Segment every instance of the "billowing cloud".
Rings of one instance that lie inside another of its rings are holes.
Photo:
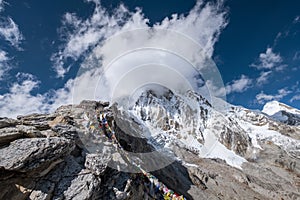
[[[32,90],[38,87],[39,81],[35,80],[35,78],[31,75],[18,73],[17,76],[19,83],[15,83],[10,87],[9,92],[0,96],[0,112],[2,116],[12,117],[16,117],[17,114],[26,114],[34,112],[38,112],[42,110],[45,111],[45,107],[49,106],[45,102],[46,100],[44,96],[40,95],[31,95]]]
[[[10,116],[15,116],[18,114],[26,114],[30,112],[46,112],[50,111],[62,104],[77,103],[84,99],[98,99],[102,98],[111,83],[123,83],[119,80],[115,80],[117,75],[121,79],[122,71],[127,73],[124,80],[129,77],[133,77],[137,81],[143,79],[138,76],[133,76],[132,72],[138,70],[134,67],[139,61],[150,58],[152,63],[154,62],[161,67],[167,65],[165,68],[174,73],[179,72],[186,76],[193,75],[193,66],[185,61],[184,56],[186,56],[196,60],[192,61],[204,67],[210,65],[205,62],[212,56],[215,43],[218,39],[223,28],[227,25],[226,12],[220,3],[204,3],[204,1],[198,1],[194,8],[186,16],[174,14],[171,18],[165,18],[162,22],[158,22],[150,28],[148,19],[144,17],[140,8],[133,12],[129,11],[124,5],[120,5],[117,9],[109,13],[101,6],[99,1],[95,0],[87,3],[95,3],[95,8],[91,16],[85,19],[80,18],[74,13],[66,13],[63,17],[62,22],[62,26],[59,30],[63,43],[57,52],[52,55],[53,67],[56,72],[58,77],[64,77],[71,67],[70,60],[77,61],[85,58],[81,65],[80,71],[76,78],[68,80],[63,88],[56,90],[52,90],[44,94],[33,94],[33,90],[40,85],[38,81],[29,77],[27,82],[21,81],[14,84],[15,89],[11,88],[10,92],[1,96],[0,114],[6,114]],[[180,51],[183,54],[176,57],[174,53],[159,48],[154,54],[143,50],[133,51],[142,44],[152,47],[159,46]],[[122,57],[122,62],[114,62],[114,67],[105,68],[122,52],[126,52],[131,55]],[[100,91],[95,92],[95,87],[99,86],[99,79],[105,73],[105,79],[109,82],[103,82]],[[122,35],[122,33],[137,30],[137,32],[130,35]],[[139,30],[146,30],[148,34],[138,34]],[[191,56],[197,53],[201,55],[207,54],[199,58]],[[15,105],[22,105],[23,108],[14,109]],[[168,34],[163,34],[165,29],[169,30]],[[159,77],[159,74],[151,73],[155,77]],[[168,81],[168,76],[163,76],[167,83]],[[178,62],[184,65],[178,67]],[[155,59],[150,57],[155,54]],[[118,39],[114,38],[121,35]],[[136,74],[145,76],[145,74]]]
[[[36,77],[30,74],[26,73],[17,73],[16,77],[18,81],[11,85],[8,92],[0,96],[0,117],[9,117],[14,118],[18,115],[21,115],[33,113],[46,113],[55,109],[59,106],[68,103],[72,102],[72,98],[70,95],[71,84],[69,81],[64,88],[54,91],[55,90],[42,94],[33,94],[34,90],[38,88],[41,83]]]
[[[263,104],[269,101],[270,101],[274,100],[279,101],[284,97],[291,93],[291,91],[286,89],[287,88],[283,88],[278,90],[277,94],[272,94],[274,95],[269,94],[265,94],[262,90],[259,94],[256,95],[256,99],[259,104]]]
[[[230,83],[226,85],[226,90],[227,94],[233,93],[236,92],[243,92],[249,88],[250,86],[251,88],[252,81],[253,80],[244,75],[240,75],[242,76],[239,79],[235,80],[234,80]]]
[[[98,1],[93,1],[95,4],[95,9],[92,16],[86,19],[81,19],[73,13],[66,13],[63,18],[62,37],[66,38],[66,42],[57,53],[53,54],[52,59],[57,76],[62,77],[69,71],[70,67],[66,61],[68,59],[76,60],[82,56],[86,56],[87,52],[96,45],[101,47],[103,41],[121,32],[144,28],[149,28],[149,20],[145,18],[140,8],[135,11],[137,12],[130,12],[124,5],[120,5],[111,15],[102,7]],[[205,4],[201,1],[198,1],[196,5],[187,16],[174,14],[171,18],[172,19],[166,18],[161,22],[157,22],[153,27],[157,29],[164,29],[173,30],[184,34],[197,42],[204,50],[208,56],[212,55],[214,45],[217,40],[222,29],[227,25],[226,16],[222,6],[218,4]],[[164,36],[156,41],[156,44],[164,40]],[[137,41],[142,38],[131,38],[132,42]]]
[[[66,66],[66,60],[71,58],[74,61],[80,58],[81,56],[86,55],[87,51],[96,46],[97,45],[101,45],[101,42],[122,30],[124,31],[126,30],[147,27],[148,19],[145,19],[140,9],[135,13],[129,11],[124,5],[120,5],[114,12],[112,15],[108,14],[105,8],[102,7],[98,1],[93,1],[95,4],[95,9],[91,17],[86,19],[81,19],[74,13],[66,13],[63,18],[62,22],[63,26],[60,30],[61,36],[66,42],[60,49],[57,53],[53,54],[51,59],[54,64],[54,68],[56,72],[58,77],[63,77],[69,70],[71,66]]]
[[[256,68],[259,69],[272,69],[278,67],[280,67],[282,62],[283,61],[281,56],[280,55],[273,52],[272,48],[267,48],[266,52],[259,55],[259,62],[255,64],[251,64],[251,66]]]

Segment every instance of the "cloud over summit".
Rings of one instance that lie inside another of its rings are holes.
[[[68,80],[63,88],[56,90],[52,90],[45,93],[33,95],[28,90],[25,96],[29,98],[31,103],[35,102],[38,105],[45,105],[37,107],[39,112],[47,112],[52,110],[62,104],[77,103],[83,99],[91,99],[96,98],[94,94],[103,65],[103,63],[107,63],[107,58],[113,58],[116,52],[125,45],[132,45],[142,43],[146,43],[156,45],[163,44],[164,40],[169,43],[165,35],[153,35],[151,39],[140,37],[133,37],[128,40],[123,40],[124,44],[121,43],[113,49],[105,49],[105,42],[114,36],[124,32],[144,28],[167,29],[181,34],[201,47],[203,53],[209,58],[212,56],[215,44],[227,23],[226,17],[227,13],[223,6],[222,1],[215,3],[207,3],[199,0],[191,11],[185,16],[174,13],[170,18],[166,17],[162,22],[157,22],[150,28],[149,21],[144,15],[141,9],[131,11],[122,4],[112,12],[109,12],[96,0],[86,2],[95,6],[91,15],[86,18],[81,18],[75,13],[65,13],[62,17],[62,25],[58,33],[62,39],[60,47],[51,57],[53,68],[58,77],[63,78],[75,64],[79,64],[81,70],[75,78]],[[11,116],[16,116],[16,111],[10,106],[6,106],[6,108],[0,107],[1,113]],[[173,55],[170,52],[159,54],[163,60],[171,60]],[[12,93],[8,93],[1,96],[2,100],[8,102]],[[38,83],[28,77],[29,82],[33,87],[38,87]],[[26,79],[16,83],[19,88],[24,86]],[[26,114],[32,112],[29,110],[17,111],[18,114]],[[134,63],[129,59],[125,65],[130,66]],[[75,88],[78,95],[73,96],[73,89]],[[19,94],[17,89],[13,94],[15,95]],[[25,107],[27,102],[24,102]]]

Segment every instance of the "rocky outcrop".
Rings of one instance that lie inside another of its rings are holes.
[[[6,170],[21,172],[26,172],[31,171],[38,168],[46,168],[42,166],[48,167],[53,162],[68,155],[74,148],[74,144],[68,140],[64,138],[52,137],[54,138],[34,138],[18,139],[11,143],[8,147],[0,149],[0,167],[2,167]]]
[[[155,187],[143,170],[149,171],[162,188],[167,188],[189,199],[300,199],[299,186],[300,165],[296,147],[294,154],[266,139],[259,141],[261,148],[258,152],[255,159],[250,159],[242,165],[242,169],[234,168],[221,159],[209,158],[201,158],[197,152],[191,151],[180,143],[180,138],[169,130],[182,131],[184,126],[181,121],[173,116],[174,122],[170,111],[168,122],[170,126],[166,128],[165,123],[158,124],[163,130],[158,138],[165,138],[171,141],[166,149],[156,138],[149,137],[149,129],[144,122],[155,123],[155,111],[142,113],[143,107],[134,107],[140,112],[135,117],[126,111],[118,109],[117,104],[110,107],[108,102],[84,101],[80,104],[63,106],[50,114],[35,114],[24,116],[20,116],[16,119],[0,118],[0,199],[116,199],[120,200],[151,199],[163,199],[165,191]],[[199,96],[193,96],[202,106],[199,110],[201,127],[215,131],[215,135],[219,136],[219,142],[234,152],[247,158],[246,154],[250,151],[256,151],[246,130],[242,129],[234,115],[226,115],[214,116],[211,105],[203,98]],[[238,118],[253,124],[271,124],[270,129],[284,131],[289,125],[276,123],[265,116],[250,112]],[[109,125],[115,132],[117,142],[113,143],[101,131],[98,120],[99,112],[106,113]],[[290,135],[297,141],[298,128],[291,128]],[[200,130],[196,134],[190,133],[189,136],[199,136],[198,141],[205,142]],[[177,110],[176,104],[172,107],[161,107],[157,110]],[[170,94],[164,98],[165,103],[172,98]],[[152,154],[148,159],[144,160],[148,153]],[[211,122],[208,117],[214,117],[215,121]],[[148,104],[158,106],[156,101]],[[164,166],[157,168],[152,166]],[[157,147],[165,148],[162,150]]]

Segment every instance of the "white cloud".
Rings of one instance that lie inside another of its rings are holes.
[[[284,97],[291,93],[291,91],[286,89],[287,88],[283,88],[278,90],[277,94],[272,95],[270,94],[265,94],[262,90],[260,93],[256,95],[256,99],[259,104],[263,104],[269,101],[270,101],[274,100],[279,101]]]
[[[259,56],[259,60],[258,64],[251,64],[251,66],[256,68],[259,69],[273,69],[275,67],[280,67],[282,62],[282,57],[280,55],[273,52],[272,48],[267,48],[266,53],[261,53]]]
[[[178,31],[185,34],[190,37],[196,40],[200,45],[209,57],[211,57],[213,53],[214,49],[214,44],[218,39],[221,32],[227,25],[227,21],[225,20],[226,16],[226,12],[222,11],[223,7],[222,8],[222,1],[220,1],[221,4],[217,5],[209,4],[204,5],[203,1],[198,1],[195,7],[190,11],[189,15],[185,17],[181,15],[173,14],[171,19],[165,18],[161,23],[155,24],[160,28],[165,28]]]
[[[256,79],[256,83],[259,85],[261,85],[267,82],[269,77],[270,77],[270,76],[272,72],[270,71],[264,71],[262,72],[261,72],[259,77]]]
[[[3,11],[4,7],[4,1],[2,0],[0,0],[0,12]]]
[[[300,51],[297,51],[293,57],[293,60],[300,60]]]
[[[82,56],[86,56],[88,50],[89,50],[97,45],[101,47],[103,42],[114,35],[126,31],[149,27],[149,20],[145,18],[141,10],[137,8],[136,12],[130,12],[124,5],[120,5],[111,15],[100,5],[99,1],[94,1],[96,6],[92,16],[87,19],[81,19],[73,13],[65,13],[63,20],[63,38],[66,38],[66,42],[59,51],[52,56],[53,65],[58,77],[63,77],[70,70],[70,65],[66,64],[66,60],[69,58],[76,60]],[[157,29],[165,29],[177,31],[191,38],[200,45],[209,57],[212,55],[215,43],[218,39],[220,32],[227,24],[225,17],[226,13],[222,10],[222,6],[218,4],[205,4],[201,1],[198,1],[196,5],[187,16],[185,16],[174,14],[171,19],[166,18],[161,22],[157,22],[153,27]],[[163,35],[162,38],[152,42],[163,42],[164,40]],[[132,40],[138,40],[142,38],[131,39]]]
[[[9,16],[8,18],[1,22],[0,25],[0,36],[7,41],[13,46],[18,49],[22,49],[20,47],[21,39],[22,41],[24,37],[23,36],[19,30],[18,26]]]
[[[13,84],[10,88],[8,93],[1,95],[0,96],[1,101],[0,102],[0,112],[2,116],[12,117],[16,117],[16,115],[21,114],[28,114],[34,112],[38,112],[42,110],[45,111],[45,107],[49,106],[47,105],[45,97],[41,95],[33,95],[29,94],[31,93],[33,89],[38,87],[39,81],[35,80],[33,76],[26,74],[24,74],[18,73],[18,79],[21,81]]]
[[[300,16],[296,16],[293,22],[294,24],[300,22]]]
[[[32,113],[46,113],[50,111],[54,111],[59,105],[67,104],[72,102],[72,97],[70,97],[70,86],[69,81],[65,87],[56,91],[50,91],[46,93],[42,94],[32,94],[34,90],[38,88],[40,84],[40,81],[36,79],[33,75],[25,73],[18,73],[16,76],[17,82],[13,83],[9,89],[7,93],[0,95],[0,117],[9,117],[14,118],[18,115],[24,115]]]
[[[54,63],[54,68],[56,72],[58,77],[63,77],[69,70],[71,66],[66,66],[65,61],[69,58],[76,60],[97,44],[99,45],[103,41],[122,29],[129,28],[130,24],[132,24],[135,26],[131,28],[141,28],[147,26],[148,20],[143,18],[140,9],[135,13],[130,12],[122,5],[117,9],[115,11],[113,15],[109,15],[105,9],[101,6],[99,2],[95,1],[94,2],[96,6],[94,11],[91,17],[85,20],[78,18],[75,13],[66,13],[63,18],[62,22],[63,26],[61,29],[61,35],[66,41],[64,45],[58,52],[52,55],[51,59]],[[125,23],[125,25],[121,25]]]
[[[0,24],[0,38],[1,38],[9,42],[10,44],[11,45],[19,50],[21,49],[19,45],[23,37],[18,28],[17,24],[9,17],[1,17]],[[3,78],[6,72],[8,71],[13,67],[11,67],[9,62],[11,59],[6,51],[0,49],[0,81],[4,79]],[[4,4],[6,4],[7,3],[2,0],[0,0],[0,15],[4,8]]]
[[[113,92],[112,88],[126,79],[133,77],[131,80],[138,81],[148,77],[163,77],[164,81],[173,84],[167,73],[162,74],[156,73],[132,74],[136,66],[147,60],[147,64],[155,62],[161,66],[167,65],[168,70],[173,73],[180,72],[184,76],[193,78],[195,69],[182,58],[162,49],[172,49],[184,58],[194,59],[194,62],[199,64],[199,67],[208,68],[210,65],[206,63],[207,57],[201,57],[199,61],[195,55],[206,53],[209,59],[212,55],[215,43],[218,39],[220,33],[227,23],[222,6],[218,4],[198,2],[194,9],[186,16],[173,15],[171,19],[166,18],[161,22],[154,25],[155,29],[142,29],[149,28],[149,20],[145,18],[140,8],[133,12],[128,11],[122,4],[111,15],[100,5],[99,1],[94,0],[95,8],[92,15],[86,19],[81,19],[74,13],[66,13],[62,19],[63,26],[60,30],[61,36],[64,42],[60,49],[51,58],[58,77],[63,77],[69,70],[71,66],[67,61],[71,60],[75,61],[81,58],[85,58],[77,77],[68,81],[63,88],[56,90],[52,90],[43,94],[34,94],[33,91],[40,83],[35,79],[29,76],[23,80],[20,80],[10,88],[10,92],[1,96],[0,111],[1,115],[14,116],[18,114],[27,114],[31,112],[48,112],[63,104],[78,103],[84,99],[106,99],[108,93]],[[159,47],[160,45],[161,49],[155,51],[147,50],[133,51],[142,46]],[[130,55],[114,60],[115,58],[124,53],[132,52]],[[129,34],[121,35],[131,30],[138,30]],[[165,32],[164,29],[173,30],[173,32]],[[114,66],[106,68],[112,62]],[[144,34],[139,34],[139,30],[144,31]],[[109,39],[114,35],[114,40]],[[129,85],[130,81],[125,82]],[[98,80],[102,78],[106,80]],[[156,59],[153,59],[153,54]]]
[[[300,94],[296,94],[298,95],[294,95],[290,100],[291,104],[293,101],[299,101],[300,99]]]
[[[249,88],[250,86],[251,88],[252,81],[253,80],[244,75],[240,75],[242,76],[239,79],[235,80],[234,80],[230,83],[226,85],[226,90],[227,94],[229,94],[235,92],[243,92]]]
[[[7,52],[4,51],[0,49],[0,79],[1,81],[3,77],[7,70],[8,72],[9,68],[7,61],[8,63],[9,59],[7,55]]]

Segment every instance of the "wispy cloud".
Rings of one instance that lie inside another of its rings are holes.
[[[246,91],[250,86],[251,88],[252,81],[253,80],[244,75],[240,75],[242,76],[238,79],[234,80],[230,83],[226,85],[226,90],[227,94],[233,93],[236,92],[240,92],[238,93]]]
[[[92,1],[95,5],[95,9],[91,17],[86,19],[81,19],[74,13],[66,13],[62,19],[63,27],[61,28],[62,38],[65,38],[65,42],[61,47],[57,53],[53,54],[51,59],[54,64],[54,69],[56,72],[58,77],[63,77],[70,70],[70,64],[66,62],[69,58],[74,61],[87,54],[89,50],[96,46],[102,45],[101,43],[115,34],[126,31],[143,28],[149,28],[149,19],[145,18],[141,9],[137,9],[136,12],[131,12],[123,5],[121,5],[110,14],[101,6],[100,1],[94,0],[96,1]],[[187,16],[174,14],[171,18],[165,18],[162,22],[158,22],[153,26],[156,28],[174,30],[179,32],[185,34],[199,43],[208,56],[211,56],[214,49],[214,45],[217,40],[222,29],[227,25],[226,14],[222,9],[222,4],[206,4],[202,1],[199,0]],[[163,40],[156,40],[160,42]]]
[[[17,77],[19,81],[13,84],[10,88],[8,93],[1,95],[0,96],[0,112],[2,116],[15,117],[16,117],[17,113],[22,114],[26,114],[34,112],[39,112],[39,111],[44,109],[44,107],[48,105],[46,104],[45,103],[46,99],[41,95],[33,95],[31,94],[32,90],[38,87],[39,83],[32,75],[19,73],[18,72]]]
[[[300,16],[296,16],[293,21],[294,24],[300,22]]]
[[[267,48],[265,53],[260,53],[259,56],[257,63],[253,63],[249,66],[255,68],[259,70],[260,72],[259,76],[256,78],[251,79],[244,75],[241,76],[240,79],[234,80],[227,84],[226,87],[227,94],[229,94],[235,92],[243,92],[250,88],[251,88],[255,86],[261,86],[267,83],[273,72],[274,71],[280,71],[282,70],[287,66],[283,64],[282,63],[283,60],[279,53],[277,54],[273,52],[272,48]],[[252,84],[254,80],[255,82],[256,83]]]
[[[17,81],[12,84],[7,93],[0,95],[0,117],[6,116],[14,118],[18,115],[23,115],[33,113],[46,113],[55,109],[59,106],[68,103],[72,103],[72,98],[70,95],[71,86],[70,82],[67,82],[64,88],[55,91],[51,90],[43,94],[38,93],[33,95],[35,89],[38,89],[41,83],[36,77],[31,74],[25,73],[19,73],[16,75]]]
[[[296,94],[298,95],[294,95],[290,100],[291,103],[295,101],[299,101],[300,99],[300,94]]]
[[[298,51],[294,54],[293,58],[294,62],[296,60],[300,60],[300,51]]]
[[[0,80],[2,80],[3,76],[9,68],[8,63],[9,59],[6,52],[0,49]]]
[[[63,25],[60,30],[61,37],[64,38],[65,42],[57,53],[53,54],[51,58],[54,64],[54,68],[56,72],[58,77],[63,77],[70,70],[70,65],[66,64],[67,59],[71,59],[75,61],[97,44],[106,39],[122,29],[127,29],[132,25],[134,26],[130,28],[141,28],[147,26],[148,20],[144,18],[140,9],[135,13],[130,12],[128,9],[121,5],[116,9],[112,15],[108,14],[108,12],[102,7],[98,1],[93,1],[95,4],[95,9],[91,17],[86,19],[81,19],[74,13],[67,13],[63,16],[62,23]]]
[[[1,16],[1,17],[0,24],[0,39],[7,41],[9,45],[18,50],[21,50],[20,45],[23,38],[23,37],[21,33],[18,28],[17,24],[9,17]],[[5,73],[9,71],[12,67],[11,67],[9,62],[11,59],[7,52],[5,50],[1,49],[2,48],[0,45],[0,81],[3,80]],[[7,3],[2,0],[0,0],[0,16],[1,14],[4,9],[4,4],[6,4]]]
[[[0,35],[3,39],[7,41],[13,46],[16,48],[21,49],[20,44],[21,42],[24,38],[20,31],[19,30],[18,26],[9,16],[7,19],[3,20],[0,24]]]
[[[149,20],[145,18],[140,8],[133,12],[129,11],[124,5],[120,5],[117,9],[110,14],[100,5],[100,1],[94,0],[87,3],[95,3],[95,8],[91,16],[85,19],[80,18],[74,13],[66,13],[63,17],[62,22],[62,26],[59,30],[62,40],[62,45],[57,52],[52,55],[53,67],[56,72],[58,77],[64,77],[70,68],[69,60],[76,61],[83,57],[87,58],[80,65],[85,69],[89,68],[85,66],[97,66],[96,70],[86,70],[74,79],[69,79],[63,88],[56,90],[52,90],[43,94],[35,94],[35,90],[41,83],[36,79],[30,75],[24,76],[12,85],[9,92],[0,96],[0,114],[14,117],[19,114],[26,114],[34,112],[46,112],[51,111],[62,104],[77,103],[84,99],[94,99],[95,88],[99,83],[99,68],[113,58],[120,49],[125,49],[129,46],[134,48],[142,44],[165,44],[172,45],[168,39],[168,35],[156,34],[153,30],[151,37],[145,37],[137,34],[129,38],[121,38],[114,48],[108,48],[105,40],[115,35],[131,30],[135,30],[141,28],[149,28]],[[220,4],[206,3],[202,1],[198,1],[195,7],[186,16],[174,14],[170,19],[166,17],[162,22],[158,22],[153,26],[158,29],[169,29],[180,32],[200,45],[207,55],[211,56],[213,52],[215,43],[218,39],[221,32],[227,24],[226,16],[226,12]],[[114,77],[121,73],[120,69],[131,67],[139,60],[146,58],[136,55],[127,59],[119,64],[124,68],[118,68],[112,71],[113,77],[108,80],[114,81]],[[164,54],[166,60],[173,62],[173,58],[166,54]],[[105,95],[105,87],[101,87],[101,95]],[[148,55],[141,52],[142,56]],[[179,63],[173,63],[174,66]]]
[[[4,3],[6,3],[2,0],[0,0],[0,12],[4,10]]]
[[[258,69],[272,69],[281,66],[282,60],[283,62],[282,58],[279,53],[277,54],[273,52],[272,48],[267,48],[266,52],[264,53],[260,53],[258,63],[254,63],[250,65]]]
[[[258,85],[262,85],[268,82],[268,80],[272,72],[270,71],[264,71],[262,72],[261,72],[259,76],[256,80],[256,82]]]
[[[282,88],[277,91],[277,94],[266,94],[262,91],[258,94],[256,95],[256,99],[259,104],[263,104],[269,101],[275,100],[279,101],[284,97],[291,93],[291,91],[286,88]]]

